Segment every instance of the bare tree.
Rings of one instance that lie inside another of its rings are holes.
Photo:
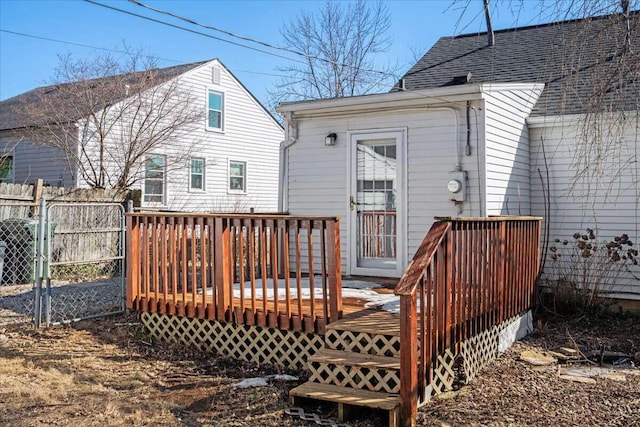
[[[381,2],[367,2],[359,0],[354,3],[327,2],[316,12],[303,12],[282,28],[281,33],[287,48],[300,53],[303,59],[278,69],[288,75],[269,93],[275,102],[353,96],[381,90],[388,90],[396,80],[395,73],[397,67],[382,66],[375,61],[376,54],[388,51],[392,43],[388,34],[390,26],[390,16],[388,8]]]
[[[14,108],[15,112],[28,127],[20,129],[34,142],[61,150],[66,157],[70,170],[76,170],[86,185],[95,188],[129,189],[144,177],[144,160],[147,155],[156,153],[165,155],[167,170],[173,165],[182,165],[197,141],[189,141],[185,146],[184,133],[190,126],[203,121],[205,110],[180,83],[179,74],[185,71],[183,66],[158,69],[152,59],[139,53],[131,53],[122,61],[107,55],[84,59],[75,59],[69,56],[60,57],[60,62],[51,85],[37,90]]]

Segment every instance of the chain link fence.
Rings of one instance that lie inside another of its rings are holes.
[[[51,204],[9,203],[0,201],[0,323],[32,321],[38,326],[44,321],[47,325],[57,324],[123,312],[125,307],[124,236],[125,228],[123,207],[116,203],[55,203]]]
[[[36,231],[39,220],[39,205],[32,203],[0,202],[0,323],[4,324],[9,323],[33,321],[35,312],[35,297],[34,288],[36,263]]]
[[[123,312],[125,307],[124,237],[125,229],[123,205],[112,203],[87,203],[77,204],[61,203],[48,205],[47,212],[48,233],[45,253],[47,261],[44,276],[47,280],[46,285],[44,312],[47,325],[60,323]]]

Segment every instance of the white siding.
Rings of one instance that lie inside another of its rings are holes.
[[[496,91],[490,90],[485,92],[486,136],[486,213],[498,215],[530,215],[530,209],[529,139],[527,126],[525,122],[542,90],[506,90]]]
[[[7,132],[0,136],[0,153],[12,154],[14,158],[14,183],[21,184],[33,184],[37,179],[42,178],[45,185],[58,186],[67,186],[71,187],[75,185],[74,172],[71,171],[63,151],[53,147],[48,147],[27,141],[23,138],[12,137],[7,135]]]
[[[279,146],[284,137],[283,129],[225,68],[215,60],[182,74],[178,79],[180,90],[188,91],[196,107],[202,110],[202,122],[186,126],[172,142],[152,150],[149,154],[165,155],[167,159],[166,188],[166,204],[161,206],[143,203],[143,206],[184,211],[238,211],[275,212],[278,208]],[[206,130],[207,92],[208,88],[224,94],[224,131]],[[230,160],[246,162],[246,191],[242,194],[229,192],[228,165]],[[189,189],[190,157],[205,158],[205,191]],[[120,134],[116,125],[113,131],[114,138],[111,143],[111,156],[110,173],[114,174],[122,164],[118,149]],[[144,177],[143,158],[137,166],[138,188],[144,188]],[[212,68],[215,64],[220,70],[220,83],[215,85],[212,80]],[[97,153],[97,143],[90,152]]]
[[[169,196],[174,206],[188,200],[188,210],[247,211],[252,207],[257,212],[276,212],[278,208],[279,147],[284,137],[284,131],[265,110],[224,67],[220,66],[220,85],[214,85],[211,81],[212,72],[211,63],[200,67],[186,74],[182,79],[192,87],[195,93],[201,93],[202,108],[206,108],[206,99],[207,87],[224,92],[224,133],[206,131],[204,123],[193,131],[200,140],[193,156],[206,158],[206,191],[186,193],[188,186],[188,168],[185,167],[184,179],[176,185],[169,188]],[[246,162],[247,185],[246,194],[241,195],[229,193],[228,172],[228,164],[229,160]]]
[[[576,167],[579,122],[568,122],[560,117],[556,122],[545,125],[532,125],[530,129],[531,147],[532,214],[545,216],[545,195],[538,171],[542,173],[545,183],[548,172],[550,192],[550,216],[543,221],[549,229],[551,245],[556,239],[573,241],[572,234],[577,233],[584,234],[587,227],[596,230],[599,239],[608,241],[626,232],[636,248],[640,241],[640,167],[638,162],[639,148],[638,113],[634,112],[625,119],[626,127],[622,138],[617,139],[614,149],[609,150],[600,160],[601,170],[588,177],[589,173],[582,179],[576,177],[582,168]],[[612,290],[623,298],[640,300],[640,268],[632,265],[631,272],[623,277]],[[544,271],[547,276],[554,277],[553,264],[548,256]],[[588,163],[592,169],[596,164],[592,159]],[[544,152],[548,169],[545,165]]]
[[[464,104],[452,110],[448,108],[439,108],[353,115],[338,117],[302,120],[298,121],[298,141],[288,149],[287,164],[288,175],[286,185],[289,212],[298,215],[315,215],[340,216],[341,252],[345,275],[349,273],[349,197],[348,132],[407,128],[407,210],[406,214],[408,236],[398,236],[398,243],[407,245],[407,263],[423,239],[432,223],[434,216],[454,216],[460,213],[451,200],[447,189],[448,173],[456,167],[456,118],[458,125],[457,139],[461,156],[461,167],[468,172],[467,201],[462,207],[461,215],[475,215],[479,214],[478,189],[479,182],[477,165],[481,154],[477,155],[475,121],[472,142],[472,154],[468,157],[464,155],[465,113]],[[330,147],[324,146],[324,137],[331,132],[337,133],[337,145]],[[484,122],[480,116],[478,124],[481,128]]]

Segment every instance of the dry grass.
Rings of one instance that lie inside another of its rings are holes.
[[[231,385],[244,378],[264,376],[283,372],[271,366],[257,366],[150,341],[134,317],[119,317],[36,331],[28,326],[7,326],[0,334],[0,426],[244,426],[315,426],[285,414],[289,389],[298,383],[275,382],[263,388],[237,389]],[[640,418],[640,375],[629,375],[625,383],[603,380],[594,385],[579,384],[560,380],[556,372],[538,372],[518,359],[519,351],[528,348],[550,348],[566,341],[568,336],[580,343],[631,352],[640,351],[640,322],[630,318],[621,320],[573,321],[555,319],[547,323],[533,336],[509,351],[450,399],[435,399],[420,410],[419,423],[426,426],[459,426],[634,425]],[[348,423],[352,426],[371,427],[385,425],[381,414],[366,412],[361,419]],[[308,411],[321,410],[324,417],[335,417],[335,408],[329,406],[307,407]]]

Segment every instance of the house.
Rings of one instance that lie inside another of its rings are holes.
[[[139,188],[142,208],[185,211],[247,211],[274,212],[277,208],[279,146],[284,137],[282,126],[218,59],[213,60],[38,88],[0,102],[0,178],[1,182],[30,183],[40,178],[51,186]],[[49,108],[38,111],[43,104]]]
[[[633,258],[634,247],[619,242],[640,240],[640,198],[638,152],[640,90],[638,86],[640,39],[640,12],[495,31],[492,46],[486,33],[441,38],[404,76],[391,92],[346,98],[284,103],[277,108],[286,119],[286,137],[282,153],[281,210],[300,214],[340,215],[344,274],[400,277],[436,216],[534,215],[544,217],[543,239],[549,245],[544,254],[565,252],[565,263],[559,263],[557,256],[547,256],[544,269],[547,278],[560,277],[567,269],[595,268],[596,261],[613,255],[607,249],[583,251],[578,240],[616,242],[618,249],[631,250],[619,271],[604,290],[624,300],[640,300],[640,270]]]

